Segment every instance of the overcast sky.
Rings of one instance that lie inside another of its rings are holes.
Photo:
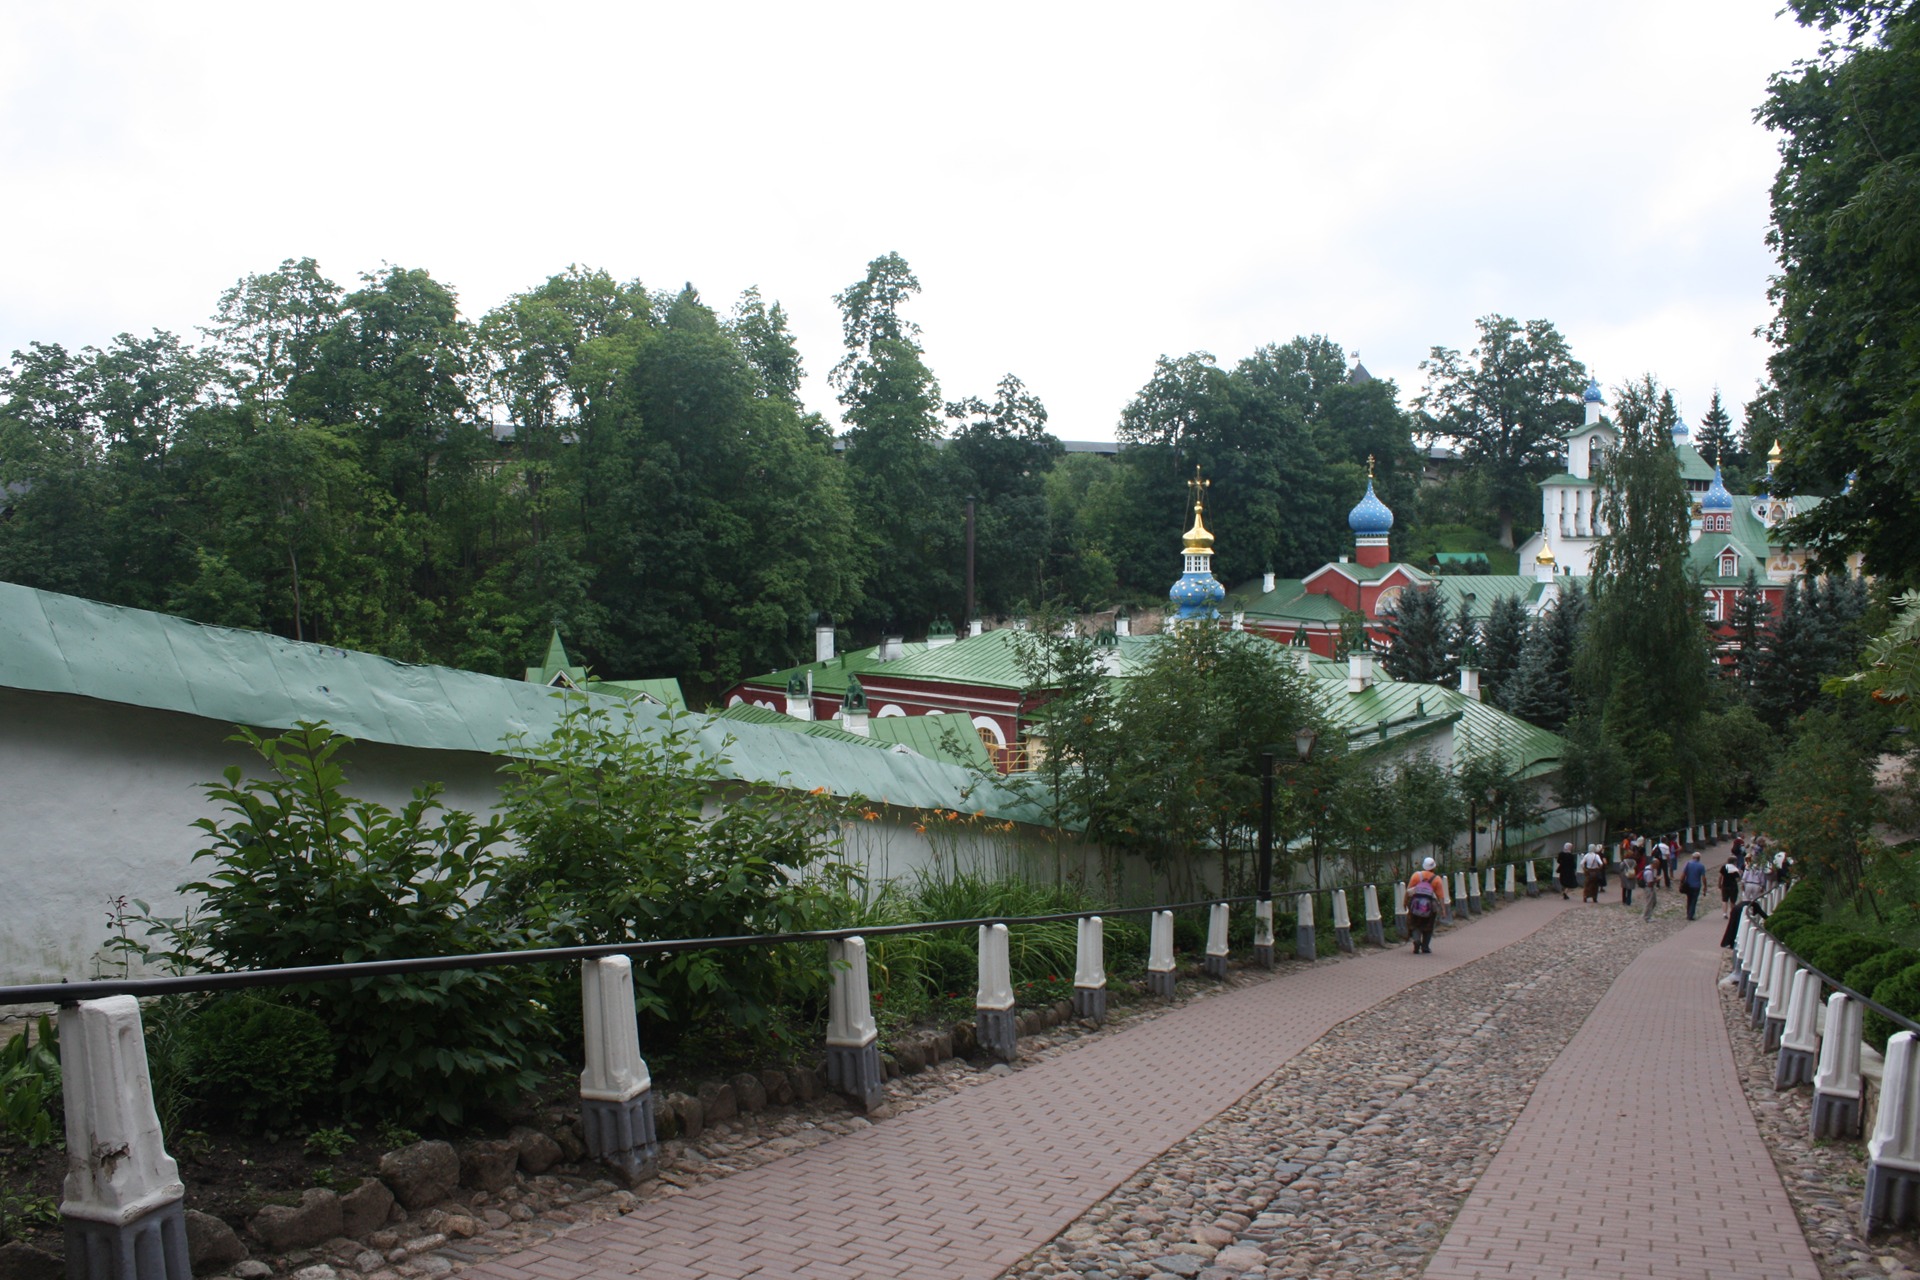
[[[1470,346],[1477,315],[1549,318],[1608,386],[1650,370],[1673,387],[1694,422],[1717,384],[1737,407],[1763,373],[1772,141],[1751,119],[1768,77],[1817,44],[1765,0],[1624,0],[1618,3],[876,4],[102,4],[0,0],[0,352],[40,339],[77,346],[160,327],[191,335],[236,278],[305,255],[343,283],[384,263],[430,269],[474,316],[575,262],[664,289],[691,280],[722,313],[749,284],[787,306],[809,369],[808,404],[833,415],[824,375],[841,353],[834,295],[889,249],[906,256],[925,288],[910,310],[947,398],[986,393],[1009,370],[1042,395],[1063,438],[1106,438],[1158,355],[1206,349],[1229,364],[1263,343],[1324,332],[1413,397],[1429,346]]]

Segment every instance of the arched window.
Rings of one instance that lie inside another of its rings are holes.
[[[1736,553],[1729,549],[1721,553],[1719,571],[1721,577],[1732,577],[1737,575],[1738,559]]]

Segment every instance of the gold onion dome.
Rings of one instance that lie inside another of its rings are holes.
[[[1212,554],[1214,537],[1203,523],[1201,502],[1196,501],[1195,505],[1193,523],[1184,536],[1184,545],[1183,549],[1186,554]]]
[[[1777,438],[1773,443],[1768,455],[1769,461],[1773,463],[1777,463],[1782,459],[1783,453],[1780,441]]]
[[[1538,552],[1535,558],[1536,564],[1545,565],[1551,565],[1555,563],[1555,557],[1549,546],[1543,545],[1542,549]]]

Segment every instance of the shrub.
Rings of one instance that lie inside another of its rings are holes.
[[[1803,960],[1820,947],[1850,936],[1848,932],[1840,927],[1815,921],[1791,920],[1783,927],[1769,920],[1769,929],[1777,941]]]
[[[1920,1016],[1920,963],[1915,963],[1880,981],[1869,995],[1874,1002],[1910,1019]],[[1869,1009],[1864,1018],[1863,1038],[1877,1050],[1884,1052],[1887,1041],[1896,1028],[1890,1020]]]
[[[1911,965],[1920,964],[1920,954],[1909,949],[1896,947],[1855,964],[1843,974],[1835,975],[1846,985],[1854,990],[1870,997],[1875,986]]]
[[[30,1044],[27,1030],[21,1030],[0,1047],[0,1134],[10,1135],[32,1148],[54,1144],[62,1135],[54,1112],[62,1091],[56,1028],[50,1019],[42,1015],[36,1028],[37,1042]]]
[[[177,968],[222,971],[277,968],[520,949],[542,940],[532,929],[503,926],[488,890],[501,873],[501,825],[441,806],[438,784],[421,787],[400,811],[349,796],[338,755],[349,741],[320,724],[304,722],[284,735],[267,739],[243,728],[237,736],[266,762],[270,776],[247,778],[236,765],[205,790],[226,816],[197,820],[209,843],[194,856],[215,868],[205,879],[182,887],[201,898],[201,914],[179,921],[146,920],[166,949],[141,948],[146,956]],[[327,982],[289,993],[284,1003],[305,1003],[327,1027],[335,1052],[341,1093],[354,1108],[457,1122],[474,1105],[509,1106],[554,1061],[546,979],[533,969],[451,971]]]
[[[1884,939],[1877,939],[1854,933],[1846,933],[1834,939],[1826,942],[1803,956],[1806,961],[1821,972],[1845,982],[1844,974],[1859,963],[1898,948],[1896,944]]]
[[[244,1128],[277,1131],[288,1127],[334,1086],[335,1052],[327,1025],[313,1012],[247,993],[220,997],[203,1006],[183,1027],[180,1070],[185,1085],[198,1099],[219,1099],[220,1109]]]

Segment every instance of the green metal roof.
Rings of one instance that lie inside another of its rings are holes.
[[[1002,629],[939,646],[923,646],[907,651],[901,658],[873,667],[872,674],[878,676],[949,682],[1016,690],[1027,687],[1028,680],[1019,669],[1015,637],[1021,633],[1011,629]]]
[[[618,696],[638,695],[657,703],[678,710],[684,710],[686,705],[681,687],[676,678],[662,678],[611,680],[589,680],[586,685],[587,691]]]
[[[832,721],[805,721],[768,708],[741,702],[718,713],[722,718],[732,721],[743,721],[873,749],[882,748],[887,744],[845,730]]]
[[[840,654],[828,662],[809,662],[772,672],[745,678],[745,683],[785,693],[790,678],[797,674],[812,673],[814,693],[844,698],[850,676],[864,677],[873,671],[893,667],[901,658],[892,663],[883,663],[877,660],[878,646],[870,646]],[[903,642],[903,658],[920,652],[927,647],[925,641]]]
[[[1549,477],[1540,482],[1540,486],[1585,487],[1589,488],[1595,487],[1595,483],[1592,479],[1578,477],[1566,472],[1562,472]]]
[[[1690,443],[1678,443],[1673,447],[1679,459],[1682,478],[1687,481],[1710,482],[1714,474],[1714,467],[1705,460]]]
[[[1563,737],[1530,724],[1498,708],[1442,686],[1398,682],[1377,672],[1370,686],[1358,693],[1347,692],[1345,663],[1313,664],[1309,670],[1317,700],[1330,721],[1348,734],[1350,746],[1359,750],[1452,725],[1459,755],[1470,749],[1499,750],[1522,776],[1538,776],[1558,768],[1565,749]]]
[[[875,740],[903,746],[923,756],[981,769],[993,768],[992,755],[968,716],[959,712],[919,716],[889,716],[869,719],[869,730]]]
[[[538,739],[556,725],[564,706],[564,696],[539,685],[442,667],[418,666],[359,652],[204,624],[0,582],[0,687],[90,698],[274,730],[288,729],[301,721],[322,721],[354,739],[429,750],[495,752],[515,733]],[[609,707],[632,706],[631,732],[660,734],[672,719],[691,726],[698,746],[719,760],[722,776],[752,783],[811,789],[914,809],[962,809],[1025,822],[1045,822],[1039,808],[999,784],[953,764],[716,716],[686,716],[588,693]]]
[[[1331,596],[1312,593],[1303,593],[1283,602],[1249,606],[1245,611],[1249,618],[1288,621],[1338,623],[1352,611]]]

